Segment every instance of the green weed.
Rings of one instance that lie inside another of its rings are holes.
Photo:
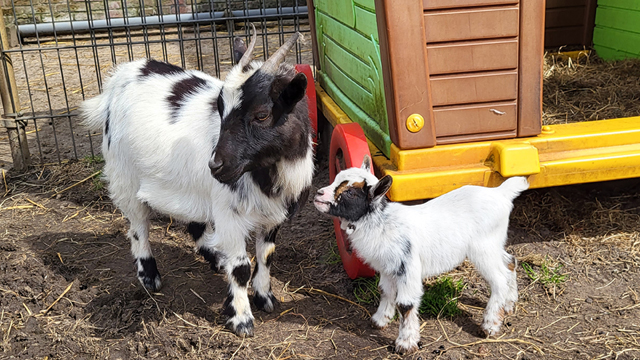
[[[544,287],[546,291],[555,293],[555,289],[566,282],[566,274],[560,273],[564,265],[560,264],[553,266],[548,259],[547,257],[540,265],[539,271],[534,270],[531,264],[524,262],[521,265],[524,270],[533,283],[538,282]]]
[[[83,158],[82,161],[90,165],[96,165],[104,163],[104,157],[103,159],[102,155],[97,155],[93,156],[89,155]]]
[[[466,285],[463,280],[454,281],[448,276],[444,276],[439,278],[432,284],[427,287],[422,298],[419,310],[420,314],[436,317],[453,317],[462,313],[458,306],[458,299]]]
[[[378,288],[379,280],[379,275],[377,274],[372,278],[358,278],[354,280],[354,288],[353,292],[355,297],[359,303],[370,304],[379,302],[380,296]]]
[[[461,310],[458,307],[458,298],[465,287],[463,280],[453,281],[449,276],[443,276],[430,285],[426,287],[419,309],[419,314],[435,317],[453,317],[460,314]],[[353,292],[357,301],[362,304],[376,304],[380,301],[380,296],[378,288],[379,280],[379,274],[372,278],[357,278],[354,282],[354,288]]]
[[[324,263],[328,265],[334,265],[338,264],[342,262],[342,260],[340,256],[337,244],[335,240],[331,240],[333,241],[330,241],[329,252],[323,260]]]
[[[93,190],[98,191],[100,191],[104,189],[105,185],[103,181],[101,180],[100,175],[98,175],[93,179],[92,184],[92,186]]]

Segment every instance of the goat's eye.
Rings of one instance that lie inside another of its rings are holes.
[[[264,121],[268,119],[270,115],[270,113],[265,111],[266,112],[260,112],[256,114],[255,118],[260,121]]]
[[[343,193],[347,198],[351,198],[351,199],[355,197],[355,195],[353,189],[348,189],[348,190],[343,192]]]

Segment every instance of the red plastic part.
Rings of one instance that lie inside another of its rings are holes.
[[[344,169],[336,157],[341,149],[345,168],[358,167],[362,164],[363,159],[365,155],[371,156],[365,135],[360,126],[356,123],[351,123],[347,124],[338,124],[333,131],[331,140],[329,157],[330,161],[329,167],[330,177],[330,181],[333,182],[338,172]],[[365,264],[361,260],[354,251],[347,250],[347,235],[340,227],[340,220],[334,219],[334,228],[339,252],[345,269],[349,277],[352,279],[359,277],[374,277],[375,271]]]
[[[310,64],[296,64],[295,67],[296,71],[300,73],[301,72],[305,74],[307,78],[307,86],[306,93],[308,100],[309,113],[309,117],[313,130],[314,136],[313,140],[314,144],[314,148],[317,141],[317,112],[316,93],[314,79],[312,70]]]

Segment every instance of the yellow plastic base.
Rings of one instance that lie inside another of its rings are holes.
[[[433,198],[464,185],[471,184],[493,187],[499,185],[507,177],[522,175],[527,176],[532,188],[537,188],[640,177],[640,117],[633,117],[558,125],[544,126],[541,134],[534,137],[444,145],[429,148],[412,150],[400,150],[395,145],[391,145],[391,159],[387,158],[369,142],[374,164],[379,175],[391,175],[394,181],[388,195],[392,201],[409,201]],[[317,84],[318,105],[325,116],[333,125],[351,122],[348,118],[326,93]]]

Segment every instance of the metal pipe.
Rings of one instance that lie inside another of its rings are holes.
[[[291,7],[243,10],[232,10],[230,18],[227,12],[222,11],[199,13],[162,15],[139,17],[115,18],[99,20],[66,21],[51,23],[27,24],[18,26],[18,32],[21,38],[24,38],[39,35],[64,34],[73,32],[78,33],[92,31],[105,31],[116,28],[168,25],[217,21],[236,20],[240,21],[254,18],[258,19],[299,16],[308,16],[307,6],[301,6],[297,7]]]

